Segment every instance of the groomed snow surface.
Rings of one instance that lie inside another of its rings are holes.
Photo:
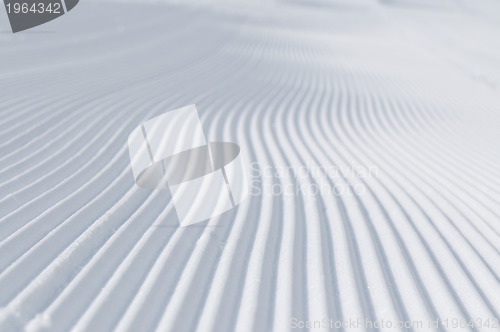
[[[259,2],[111,3],[83,1],[72,12],[41,27],[14,35],[9,30],[4,10],[0,10],[0,315],[0,331],[257,331],[288,331],[314,324],[314,331],[327,331],[326,321],[344,331],[398,331],[402,322],[411,331],[477,330],[499,332],[500,300],[500,5],[497,1],[331,0]],[[242,204],[227,213],[190,227],[176,227],[177,217],[168,192],[143,189],[134,184],[126,140],[133,129],[147,119],[189,104],[196,104],[208,140],[238,143],[252,177],[252,193]],[[296,176],[283,176],[282,169],[291,170]]]

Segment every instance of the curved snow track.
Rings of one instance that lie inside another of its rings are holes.
[[[451,319],[494,321],[500,317],[500,104],[498,44],[480,31],[498,32],[500,24],[477,11],[469,15],[468,8],[415,8],[364,1],[316,2],[310,5],[298,2],[269,5],[186,5],[83,3],[69,15],[30,32],[0,36],[0,331],[66,331],[70,329],[92,331],[289,331],[295,322],[367,320],[371,321],[410,322],[405,331],[460,330],[497,331],[498,326],[452,328]],[[147,191],[134,185],[127,148],[127,136],[141,122],[175,108],[196,103],[208,140],[239,143],[255,181],[252,195],[236,209],[192,227],[175,227],[177,218],[167,191]],[[269,194],[263,188],[321,187],[340,188],[341,192]],[[297,177],[257,176],[256,165],[263,169],[304,168],[309,171]],[[477,28],[456,44],[439,23],[455,24],[457,29]],[[342,170],[335,175],[312,171],[323,167],[340,170],[369,169],[365,177]],[[432,330],[427,324],[437,319],[451,321]],[[339,330],[366,330],[364,323]],[[401,330],[387,325],[373,330]]]

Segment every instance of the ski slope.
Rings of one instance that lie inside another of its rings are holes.
[[[316,322],[346,323],[341,331],[399,331],[398,322],[410,331],[500,331],[494,320],[500,318],[500,6],[496,1],[443,1],[296,0],[269,2],[116,2],[84,1],[68,15],[40,27],[16,35],[10,33],[4,12],[0,14],[0,331],[249,331],[332,330]],[[252,175],[253,192],[234,210],[191,227],[177,227],[178,220],[168,192],[142,189],[134,184],[126,138],[140,123],[171,110],[195,103],[208,140],[238,143]],[[281,169],[306,170],[294,177],[274,174]],[[296,192],[295,188],[338,188],[338,191]],[[477,322],[475,326],[453,326],[453,320]],[[293,329],[294,325],[317,324],[312,329]],[[268,188],[293,188],[278,193]],[[367,323],[387,323],[370,329]],[[428,325],[439,318],[436,329]]]

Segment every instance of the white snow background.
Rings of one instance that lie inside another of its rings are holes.
[[[327,0],[143,2],[82,1],[73,11],[47,24],[12,35],[4,9],[0,10],[0,331],[284,331],[293,330],[294,325],[330,320],[335,323],[361,318],[369,322],[423,322],[406,328],[411,331],[500,331],[498,327],[477,324],[500,318],[500,1],[488,0]],[[261,176],[256,187],[324,185],[344,188],[343,192],[253,194],[237,208],[193,227],[175,227],[176,217],[168,192],[146,190],[135,186],[127,149],[127,136],[139,123],[169,110],[195,103],[209,141],[236,142],[247,161],[264,168],[373,169],[366,177],[344,172],[334,175],[310,171],[299,177]],[[475,321],[475,326],[452,327],[452,320]],[[367,331],[364,324],[344,326],[343,331]],[[386,326],[373,330],[398,332],[398,328]],[[441,324],[435,330],[427,325],[438,318]],[[328,331],[324,325],[310,330]]]

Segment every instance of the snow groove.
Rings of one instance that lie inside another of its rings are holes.
[[[377,327],[372,330],[428,331],[428,322],[437,319],[500,319],[500,208],[498,134],[500,97],[491,61],[500,64],[500,59],[491,57],[497,44],[482,37],[470,45],[478,59],[490,59],[483,67],[444,42],[447,29],[433,37],[425,27],[427,17],[437,17],[457,26],[480,20],[483,10],[470,14],[467,7],[442,0],[442,10],[424,6],[414,11],[413,3],[356,1],[353,5],[341,0],[308,3],[299,1],[234,6],[222,1],[211,4],[85,3],[68,18],[54,21],[49,27],[58,33],[23,34],[1,38],[0,105],[0,330],[42,331],[290,331],[293,321],[347,321],[361,318],[368,321],[424,322],[402,328]],[[209,141],[230,141],[239,144],[253,181],[251,195],[237,208],[197,225],[176,228],[176,214],[167,191],[147,191],[134,185],[127,149],[127,135],[141,122],[172,109],[195,103]],[[289,176],[277,176],[276,171],[283,168],[297,172]],[[481,25],[485,29],[499,29],[489,18]],[[475,327],[462,330],[492,331],[500,328]],[[318,193],[296,188],[323,188]],[[436,331],[454,330],[441,324]],[[281,188],[285,192],[269,192],[268,188]],[[368,330],[363,326],[339,330]],[[89,26],[87,13],[96,14]],[[351,170],[369,170],[363,176]]]

